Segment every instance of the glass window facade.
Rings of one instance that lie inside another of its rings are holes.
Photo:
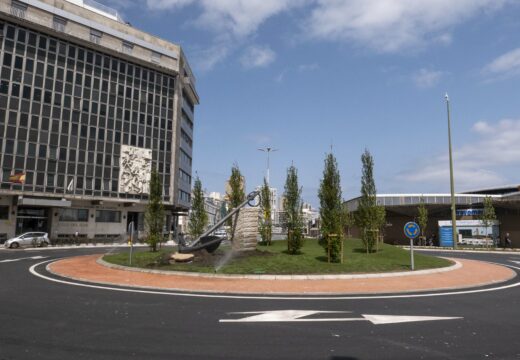
[[[88,220],[88,209],[62,209],[61,211],[59,220],[61,221],[70,222],[87,222]]]
[[[78,195],[138,199],[147,199],[148,194],[127,194],[118,192],[121,144],[152,149],[152,165],[160,174],[164,188],[164,200],[169,202],[172,156],[175,78],[170,75],[65,41],[12,24],[0,22],[0,65],[0,165],[1,171],[0,185],[2,189],[19,190],[60,194],[71,193]],[[25,185],[8,183],[8,175],[13,173],[26,172]]]
[[[121,212],[119,211],[105,210],[96,210],[96,222],[104,222],[117,223],[121,222]]]

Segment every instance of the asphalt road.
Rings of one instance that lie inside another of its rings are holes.
[[[520,286],[493,291],[451,295],[396,298],[284,300],[276,299],[228,299],[125,292],[55,283],[35,276],[28,271],[32,265],[56,258],[107,251],[103,249],[44,250],[0,250],[0,359],[195,359],[474,359],[520,359]],[[376,315],[450,317],[457,319],[377,324],[362,315]],[[459,254],[453,256],[490,261],[519,267],[520,255],[476,254]],[[238,312],[262,312],[268,315],[252,318],[255,314],[236,314]],[[244,319],[249,317],[250,322],[222,322]],[[45,274],[44,263],[35,270]],[[287,310],[309,310],[307,314]],[[274,318],[280,321],[254,321]],[[519,276],[507,284],[520,281]]]

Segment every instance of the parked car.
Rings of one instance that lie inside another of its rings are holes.
[[[15,248],[31,246],[47,246],[50,242],[48,237],[48,233],[42,232],[28,232],[7,240],[4,245],[7,248]]]

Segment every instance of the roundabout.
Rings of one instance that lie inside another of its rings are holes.
[[[271,275],[239,276],[212,275],[161,271],[131,268],[109,264],[101,260],[98,254],[54,261],[46,265],[45,269],[55,276],[89,283],[192,293],[206,293],[236,295],[272,296],[289,295],[293,296],[312,295],[331,295],[335,296],[361,294],[379,294],[436,291],[478,287],[504,282],[515,277],[516,273],[510,269],[499,265],[470,260],[457,260],[454,265],[447,268],[408,272],[374,274],[294,276]],[[34,274],[38,274],[34,269],[37,265],[32,270]]]
[[[475,279],[474,284],[465,283],[457,289],[443,286],[438,280],[431,281],[428,289],[397,292],[390,287],[382,293],[363,290],[359,292],[299,293],[283,291],[279,294],[243,292],[204,292],[194,289],[177,290],[175,286],[146,288],[129,286],[135,275],[171,277],[176,275],[152,274],[108,268],[95,262],[106,249],[39,249],[32,251],[0,251],[0,268],[3,274],[0,278],[0,359],[165,359],[169,358],[188,359],[358,359],[466,359],[485,358],[512,359],[520,356],[516,338],[520,328],[517,320],[520,313],[520,283],[517,276],[510,276],[520,272],[520,254],[434,253],[457,260],[461,267],[438,273],[395,277],[403,281],[413,278],[417,283],[424,276],[462,277],[456,273],[467,269]],[[126,274],[126,281],[102,285],[102,279],[93,280],[94,264],[102,269]],[[83,272],[77,279],[66,278],[58,272],[80,260],[89,264],[77,268]],[[485,275],[498,269],[503,277],[484,280],[478,272],[484,269]],[[257,280],[272,283],[289,281],[318,283],[335,280]],[[340,279],[336,281],[390,281],[386,278]],[[202,281],[234,282],[238,279],[212,279]],[[186,281],[195,282],[199,277],[190,276]]]

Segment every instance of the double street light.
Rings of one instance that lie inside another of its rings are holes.
[[[267,147],[263,148],[258,148],[259,151],[266,152],[267,154],[267,173],[266,180],[269,187],[270,185],[270,178],[269,180],[270,172],[270,153],[273,152],[278,151],[278,149],[275,149],[270,147]]]

